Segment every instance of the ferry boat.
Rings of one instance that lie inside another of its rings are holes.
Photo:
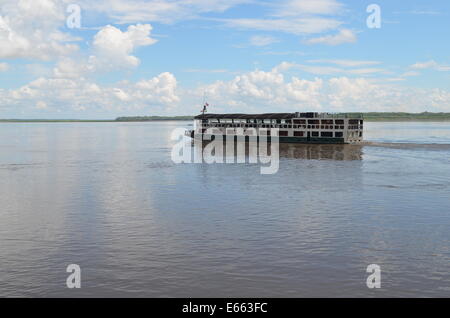
[[[264,135],[269,137],[271,133],[271,129],[276,129],[280,143],[304,143],[327,144],[348,144],[359,143],[363,141],[363,117],[359,115],[336,114],[312,112],[249,114],[206,114],[204,112],[194,118],[194,129],[186,131],[186,135],[192,138],[211,140],[211,136],[221,136],[225,139],[226,136],[245,136],[246,140],[251,137],[258,137]]]

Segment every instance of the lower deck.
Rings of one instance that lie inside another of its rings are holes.
[[[347,141],[342,137],[314,137],[308,136],[304,137],[284,136],[278,136],[277,138],[278,142],[283,143],[291,143],[314,144],[343,144],[358,143],[355,141]],[[243,141],[247,142],[254,141],[259,142],[260,136],[247,136],[219,135],[197,134],[192,130],[185,134],[192,138],[209,141],[215,140],[216,137],[222,137],[222,140],[225,141],[229,138],[235,141]],[[264,136],[269,143],[272,138],[271,136]]]

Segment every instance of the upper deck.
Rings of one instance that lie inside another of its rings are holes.
[[[202,114],[195,117],[195,133],[200,135],[207,134],[236,135],[240,133],[247,135],[258,134],[262,131],[263,135],[267,129],[279,129],[277,133],[281,141],[316,142],[339,142],[348,143],[361,142],[363,139],[363,117],[358,114],[339,114],[311,112],[275,113],[253,114]]]
[[[330,113],[308,112],[296,112],[294,113],[273,113],[251,114],[243,114],[239,113],[229,114],[202,114],[195,117],[195,119],[250,119],[262,120],[269,119],[276,120],[300,118],[306,118],[308,119],[315,118],[322,119],[320,118],[328,119],[326,118],[335,119],[347,119],[345,118],[354,119],[363,119],[363,116],[359,114],[348,114]]]

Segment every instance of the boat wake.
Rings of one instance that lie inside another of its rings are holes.
[[[414,143],[398,143],[378,142],[374,142],[366,141],[361,143],[362,146],[380,147],[398,149],[414,149],[435,150],[450,150],[450,144],[434,144],[428,143],[430,144]]]

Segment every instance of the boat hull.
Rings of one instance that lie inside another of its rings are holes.
[[[318,138],[314,137],[294,137],[290,136],[288,137],[282,136],[277,138],[279,143],[288,143],[311,144],[350,144],[349,142],[345,142],[345,138],[328,138],[322,137]],[[233,138],[234,141],[246,141],[244,142],[254,141],[259,142],[260,136],[250,137],[251,136],[246,136],[218,135],[194,134],[194,130],[186,134],[186,135],[194,139],[201,140],[210,141],[214,140],[217,136],[221,136],[224,142],[229,138]],[[269,142],[271,141],[271,137],[269,135],[266,140]]]

